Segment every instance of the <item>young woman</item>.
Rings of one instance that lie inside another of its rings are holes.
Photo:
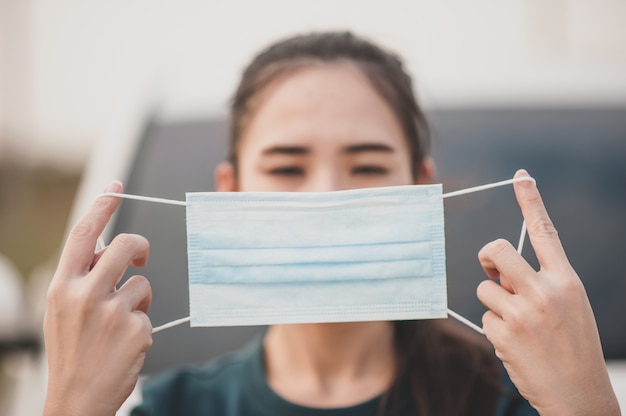
[[[271,326],[264,338],[238,353],[197,368],[172,373],[156,380],[144,391],[144,403],[134,411],[134,415],[378,415],[516,415],[535,414],[529,403],[542,415],[614,415],[620,413],[606,371],[594,318],[582,284],[569,264],[535,186],[521,181],[514,188],[542,269],[534,271],[508,242],[497,240],[484,247],[478,257],[489,278],[479,286],[477,295],[489,310],[482,319],[488,342],[446,320],[288,325]],[[354,188],[430,183],[435,169],[429,157],[428,126],[413,94],[411,81],[397,56],[349,33],[325,33],[294,37],[275,44],[256,57],[246,71],[232,103],[231,157],[216,169],[218,191],[330,191]],[[127,265],[142,266],[148,258],[148,241],[137,235],[118,235],[104,251],[93,255],[97,237],[118,205],[116,198],[101,198],[72,230],[50,288],[48,309],[44,326],[50,373],[45,415],[113,415],[135,385],[146,351],[152,342],[151,325],[146,313],[151,300],[149,282],[136,275],[119,289],[115,288]],[[511,380],[528,402],[519,399],[507,381]],[[121,184],[113,182],[106,191],[122,192]],[[498,356],[508,375],[500,371]]]

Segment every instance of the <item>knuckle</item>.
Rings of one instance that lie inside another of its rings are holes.
[[[524,327],[527,319],[527,315],[521,308],[512,305],[507,312],[507,316],[506,320],[510,328],[512,328],[513,332],[517,332]]]
[[[493,312],[489,310],[487,310],[482,316],[481,320],[483,329],[487,331],[490,328],[492,319],[493,319]]]
[[[96,308],[100,300],[97,295],[89,286],[73,284],[69,285],[63,285],[51,284],[47,292],[47,303],[46,312],[53,312],[57,315],[64,316],[90,316]]]
[[[516,313],[514,319],[516,330],[520,333],[530,334],[535,333],[541,328],[551,327],[556,313],[558,298],[561,296],[556,292],[552,290],[546,290],[539,292],[535,291],[531,301],[525,302],[516,309]]]
[[[136,319],[132,320],[132,324],[130,330],[130,335],[138,344],[142,345],[142,350],[144,351],[148,349],[152,346],[153,342],[152,333],[152,326],[149,319],[147,315],[141,312],[134,312]]]
[[[143,349],[144,351],[147,350],[152,347],[153,343],[153,339],[150,330],[149,335],[143,337],[144,340],[143,345]]]
[[[125,251],[130,250],[135,246],[135,236],[125,233],[121,233],[114,238],[112,244]]]
[[[100,214],[104,214],[113,210],[118,202],[117,202],[116,198],[107,197],[103,197],[97,199],[94,206],[94,211]]]
[[[116,247],[116,249],[126,253],[131,253],[133,254],[144,251],[149,251],[149,244],[148,240],[144,237],[140,235],[135,234],[121,233],[116,236],[111,243],[111,245]]]
[[[120,329],[124,327],[124,322],[127,321],[126,317],[129,312],[125,305],[117,299],[111,299],[104,305],[100,314],[100,318],[103,322],[103,325],[111,331],[115,331]]]
[[[99,198],[95,203],[91,212],[77,223],[70,232],[70,235],[80,238],[90,237],[93,236],[98,228],[94,220],[97,221],[104,215],[110,212],[114,209],[116,202],[113,198]]]
[[[150,250],[150,244],[148,240],[143,236],[139,235],[135,235],[136,240],[139,253],[140,252],[149,254]]]
[[[64,291],[63,290],[59,285],[53,282],[49,285],[46,296],[48,305],[49,304],[56,304],[60,302],[63,298]]]
[[[103,309],[102,314],[104,320],[114,325],[118,323],[123,321],[124,314],[127,312],[126,309],[122,303],[116,299],[112,299],[106,303],[106,307]]]
[[[483,259],[492,257],[497,256],[509,249],[510,244],[507,240],[500,238],[486,244],[479,252],[479,258]]]
[[[534,309],[539,316],[542,317],[550,316],[550,311],[552,310],[553,306],[558,299],[559,295],[551,291],[543,291],[535,294],[534,299]]]
[[[479,253],[479,257],[482,261],[487,260],[491,260],[502,256],[506,254],[512,247],[510,243],[506,239],[499,238],[489,243],[481,249]]]
[[[493,345],[497,352],[503,345],[506,345],[507,336],[508,332],[506,326],[497,326],[496,322],[498,319],[493,311],[488,310],[483,314],[482,319],[482,327],[485,333],[485,335],[488,339]]]
[[[150,349],[153,344],[153,339],[151,335],[147,337],[145,337],[145,342],[144,340],[143,347],[144,351]]]
[[[140,287],[141,292],[146,296],[150,298],[152,297],[152,290],[151,285],[148,279],[143,276],[138,276],[138,280]]]
[[[480,282],[476,288],[476,294],[478,298],[482,300],[482,299],[485,289],[484,285],[485,285],[484,281]]]
[[[488,310],[483,313],[481,320],[483,327],[489,324],[488,319],[489,319],[488,316],[489,312]]]
[[[507,311],[507,322],[510,326],[517,329],[522,321],[520,318],[520,315],[518,311],[514,309],[510,309],[512,310]]]
[[[529,229],[529,233],[537,237],[549,239],[553,239],[558,238],[558,233],[552,222],[549,218],[543,218],[538,221],[533,223],[532,228]]]
[[[72,290],[68,291],[68,296],[71,302],[81,314],[86,315],[90,314],[96,309],[100,299],[94,291],[89,288],[80,288],[82,289]]]
[[[76,238],[80,239],[84,239],[92,236],[95,232],[96,228],[90,221],[86,220],[81,220],[72,228],[70,232],[70,236]]]
[[[151,297],[152,293],[151,285],[148,279],[141,275],[134,275],[129,279],[128,284],[131,284],[133,288],[132,290],[145,297]]]
[[[562,296],[571,299],[583,297],[586,297],[586,291],[582,282],[580,279],[576,278],[577,279],[567,279],[560,282],[559,286],[559,290]]]
[[[531,193],[530,195],[526,195],[526,202],[530,205],[543,205],[543,202],[541,197],[539,193]]]
[[[483,301],[487,298],[489,289],[489,285],[493,282],[489,280],[484,280],[477,286],[476,290],[476,294],[479,299],[479,300]]]
[[[492,252],[493,252],[495,256],[499,256],[509,251],[512,246],[511,245],[507,240],[500,238],[491,243],[492,248]]]

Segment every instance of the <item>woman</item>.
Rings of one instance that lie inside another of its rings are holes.
[[[405,321],[271,326],[263,340],[241,352],[198,369],[177,372],[160,379],[145,391],[145,403],[134,411],[136,415],[187,414],[259,415],[280,414],[396,414],[400,415],[533,414],[527,403],[519,400],[503,384],[497,360],[484,340],[445,321]],[[325,33],[295,37],[275,44],[256,57],[245,72],[233,101],[230,158],[215,171],[218,191],[329,191],[354,188],[430,183],[435,167],[429,158],[428,127],[413,95],[411,81],[398,57],[348,33]],[[478,257],[490,279],[479,285],[478,296],[488,309],[483,320],[485,333],[518,390],[540,414],[620,414],[605,368],[594,318],[580,280],[571,269],[534,185],[521,182],[514,187],[542,268],[536,273],[506,241],[498,240],[484,247]],[[148,280],[136,275],[116,291],[115,287],[128,264],[142,266],[148,258],[148,243],[142,236],[118,235],[104,252],[94,255],[95,240],[119,203],[113,198],[101,198],[71,233],[49,292],[49,306],[44,325],[50,372],[46,414],[112,415],[134,386],[152,337],[146,312],[151,300]],[[121,184],[113,183],[106,191],[121,192]]]

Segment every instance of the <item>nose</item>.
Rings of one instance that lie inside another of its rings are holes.
[[[342,178],[341,174],[338,170],[327,167],[320,167],[310,174],[308,180],[306,181],[302,190],[306,192],[323,192],[347,189]]]

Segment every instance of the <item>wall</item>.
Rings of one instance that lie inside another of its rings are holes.
[[[405,56],[412,72],[417,75],[423,100],[430,107],[505,105],[529,105],[626,104],[626,2],[619,0],[514,0],[503,2],[492,0],[461,1],[394,0],[385,2],[342,0],[327,2],[274,0],[256,1],[237,0],[226,2],[147,0],[126,1],[32,0],[4,0],[2,22],[4,59],[0,73],[4,108],[0,126],[12,151],[33,163],[49,161],[71,169],[80,167],[96,139],[101,136],[120,105],[142,91],[149,91],[165,104],[162,110],[174,118],[195,113],[222,112],[242,66],[254,51],[279,36],[307,29],[349,28],[384,42]]]

